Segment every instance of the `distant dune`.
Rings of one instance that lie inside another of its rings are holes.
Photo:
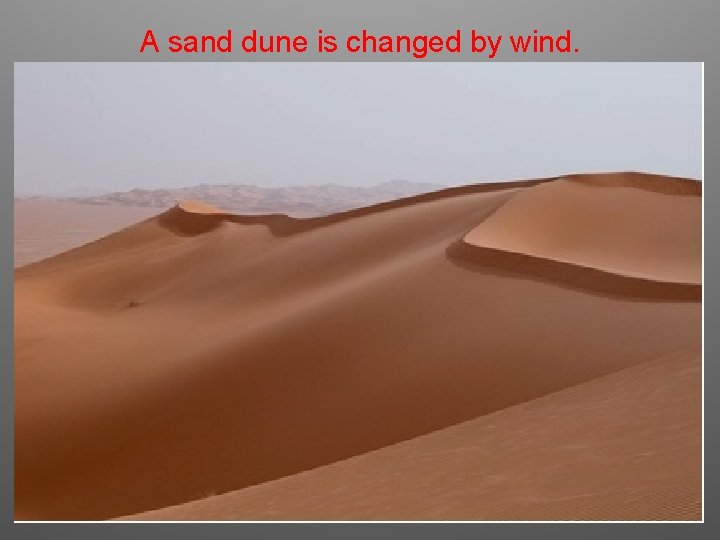
[[[137,515],[130,519],[438,519],[488,520],[561,519],[700,519],[701,183],[624,172],[452,188],[320,217],[233,214],[209,201],[189,201],[97,241],[15,271],[15,519],[100,519]]]
[[[150,189],[137,189],[94,196],[78,197],[69,197],[69,201],[85,204],[135,206],[157,208],[166,208],[174,205],[183,200],[201,200],[228,212],[249,214],[280,213],[304,217],[325,215],[380,202],[442,189],[442,185],[427,183],[395,180],[372,186],[349,186],[333,184],[266,187],[244,184],[205,184],[180,188]]]

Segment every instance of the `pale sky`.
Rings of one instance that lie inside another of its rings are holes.
[[[654,63],[415,63],[15,63],[15,191],[23,194],[61,193],[82,188],[103,191],[194,185],[200,183],[249,183],[264,186],[330,183],[365,186],[396,179],[451,185],[549,176],[575,172],[637,170],[701,178],[701,64]]]

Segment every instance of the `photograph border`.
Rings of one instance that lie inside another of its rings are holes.
[[[717,295],[715,284],[704,281],[704,275],[718,275],[718,258],[712,244],[705,246],[705,230],[717,227],[716,214],[705,214],[705,204],[712,208],[717,182],[707,182],[718,174],[718,152],[704,153],[704,144],[718,148],[718,104],[720,63],[717,58],[720,48],[712,21],[720,21],[720,4],[710,1],[688,1],[671,5],[644,1],[589,3],[566,0],[541,3],[530,0],[514,0],[499,5],[468,1],[439,3],[422,1],[342,3],[312,0],[300,4],[287,1],[216,2],[98,2],[75,0],[65,2],[12,0],[0,6],[0,245],[10,255],[13,241],[13,62],[46,61],[381,61],[377,56],[336,55],[330,60],[317,54],[240,58],[173,56],[166,52],[149,57],[137,53],[138,36],[150,25],[158,32],[196,32],[232,28],[261,28],[280,33],[311,34],[319,25],[341,34],[365,27],[381,32],[443,32],[455,27],[468,28],[482,26],[498,33],[524,31],[529,27],[543,27],[551,31],[571,27],[582,52],[569,59],[537,54],[531,61],[688,61],[703,62],[703,423],[712,429],[708,434],[703,428],[703,454],[717,455],[717,393],[705,391],[705,383],[717,383],[720,368],[714,362],[704,363],[705,353],[716,358],[717,338],[712,334],[705,340],[705,315],[714,316],[707,306]],[[106,522],[13,523],[13,257],[4,257],[0,266],[0,297],[3,303],[0,322],[0,425],[2,429],[1,460],[2,538],[16,538],[52,536],[92,537],[98,533],[119,538],[138,535],[179,537],[237,532],[277,537],[306,535],[314,537],[395,536],[400,533],[418,537],[453,534],[457,538],[483,533],[511,537],[521,534],[546,534],[555,538],[605,537],[604,526],[613,526],[612,534],[635,537],[648,527],[647,534],[692,537],[716,536],[707,522],[581,522],[564,527],[564,522],[287,522],[167,522],[157,523],[115,522],[99,531]],[[703,520],[717,498],[717,465],[710,461],[703,470]],[[439,55],[430,61],[482,61],[465,52],[458,55]],[[501,54],[495,61],[528,60]],[[408,61],[400,55],[383,61]]]

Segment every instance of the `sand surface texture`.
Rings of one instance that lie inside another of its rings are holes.
[[[453,188],[321,218],[296,219],[281,215],[237,217],[191,201],[76,250],[15,270],[15,519],[288,519],[700,519],[700,183],[633,173]],[[531,240],[541,216],[544,235],[562,234],[562,239]],[[585,205],[588,223],[575,225],[574,205]],[[623,226],[603,224],[603,209]],[[505,226],[517,231],[503,240]]]
[[[586,383],[360,456],[249,488],[129,517],[133,520],[545,520],[640,520],[696,519],[700,514],[700,369],[700,350],[688,350],[641,364]],[[626,411],[620,422],[618,410]]]

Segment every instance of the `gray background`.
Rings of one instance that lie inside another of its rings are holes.
[[[138,55],[137,46],[146,28],[151,27],[159,34],[220,32],[229,27],[236,29],[255,27],[264,32],[311,33],[320,25],[339,34],[366,27],[377,33],[449,32],[457,27],[487,29],[495,33],[517,33],[537,27],[549,32],[560,32],[569,26],[573,31],[580,54],[529,58],[504,56],[494,60],[671,61],[705,61],[705,182],[704,207],[712,210],[717,203],[718,144],[719,44],[716,35],[720,4],[714,0],[673,2],[610,0],[604,2],[512,0],[503,2],[457,1],[368,1],[351,4],[331,1],[307,0],[301,3],[288,1],[122,2],[26,0],[0,3],[0,242],[6,256],[0,260],[0,369],[0,421],[2,426],[1,467],[2,538],[91,537],[167,536],[171,537],[243,534],[258,537],[364,537],[429,536],[477,537],[479,533],[510,537],[544,535],[554,538],[588,538],[660,536],[693,538],[718,535],[716,522],[718,465],[711,457],[719,455],[717,428],[718,393],[717,335],[711,331],[706,342],[706,413],[705,524],[540,525],[464,524],[432,525],[413,524],[303,525],[268,524],[240,525],[134,524],[56,525],[12,524],[12,393],[13,323],[12,306],[13,84],[13,61],[55,61],[222,60],[217,56]],[[718,291],[714,280],[706,281],[704,291],[711,329]],[[708,242],[705,260],[707,275],[719,275],[715,242]],[[256,57],[263,60],[344,60],[341,54],[319,58],[308,55],[285,57]],[[705,231],[715,231],[719,225],[716,211],[706,215]],[[478,61],[478,57],[453,55],[448,59]],[[352,61],[373,61],[377,58],[352,55]],[[403,61],[407,58],[400,54],[391,60]]]

